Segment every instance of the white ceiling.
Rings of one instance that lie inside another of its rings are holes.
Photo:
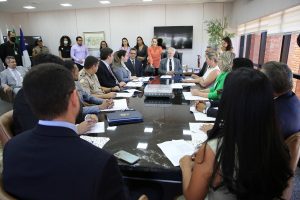
[[[78,9],[86,8],[105,7],[118,6],[141,5],[164,4],[176,4],[196,3],[219,2],[231,2],[235,0],[154,0],[151,2],[144,2],[141,0],[110,0],[111,4],[107,5],[103,5],[99,3],[99,0],[8,0],[5,2],[0,2],[0,12],[16,13],[21,12],[29,12],[46,11],[55,10]],[[30,5],[36,7],[36,9],[28,10],[23,8],[23,6],[27,6]],[[68,3],[72,4],[72,7],[63,7],[59,5],[62,3]]]

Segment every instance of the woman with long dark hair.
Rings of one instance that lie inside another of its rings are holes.
[[[208,139],[199,149],[193,158],[190,156],[184,156],[180,161],[180,166],[182,170],[183,182],[183,192],[186,199],[214,199],[265,200],[280,199],[284,190],[288,185],[288,179],[292,176],[292,172],[289,166],[289,153],[283,141],[278,128],[274,105],[272,87],[268,79],[263,73],[253,69],[242,68],[230,73],[227,77],[221,99],[218,115],[213,128],[208,135]]]
[[[71,53],[71,40],[69,36],[65,35],[60,38],[60,45],[58,49],[59,53],[59,55],[62,59],[67,60],[71,60],[70,51]]]
[[[137,49],[137,59],[142,62],[143,66],[143,68],[144,70],[147,64],[147,56],[148,56],[147,52],[148,46],[146,45],[145,44],[142,37],[138,35],[136,44],[135,48]]]
[[[123,37],[125,38],[122,38],[122,44],[120,49],[118,50],[125,50],[126,52],[127,59],[129,57],[129,53],[131,48],[130,49],[130,45],[127,38]]]
[[[222,41],[222,45],[221,49],[223,52],[228,51],[233,51],[233,47],[231,39],[227,36],[223,38]]]

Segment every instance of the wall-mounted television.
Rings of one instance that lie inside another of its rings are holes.
[[[177,49],[192,49],[193,39],[193,26],[164,26],[162,27],[154,27],[154,36],[158,38],[162,38],[163,40],[163,44],[167,47],[173,47]]]

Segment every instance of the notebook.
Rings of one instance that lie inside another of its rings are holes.
[[[143,122],[143,117],[140,112],[136,111],[119,111],[115,112],[106,114],[108,124],[110,125],[108,126],[112,126],[126,124],[134,123]]]

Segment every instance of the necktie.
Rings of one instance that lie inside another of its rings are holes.
[[[133,73],[135,73],[135,62],[136,61],[132,60],[133,69]]]
[[[22,79],[16,69],[12,70],[15,76],[16,80],[16,84],[17,86],[21,86],[22,84]]]
[[[114,78],[116,82],[116,84],[119,84],[119,82],[117,78],[115,76],[110,67],[109,65],[108,67],[107,67],[109,71]]]
[[[172,62],[170,58],[169,61],[169,71],[172,71]]]

